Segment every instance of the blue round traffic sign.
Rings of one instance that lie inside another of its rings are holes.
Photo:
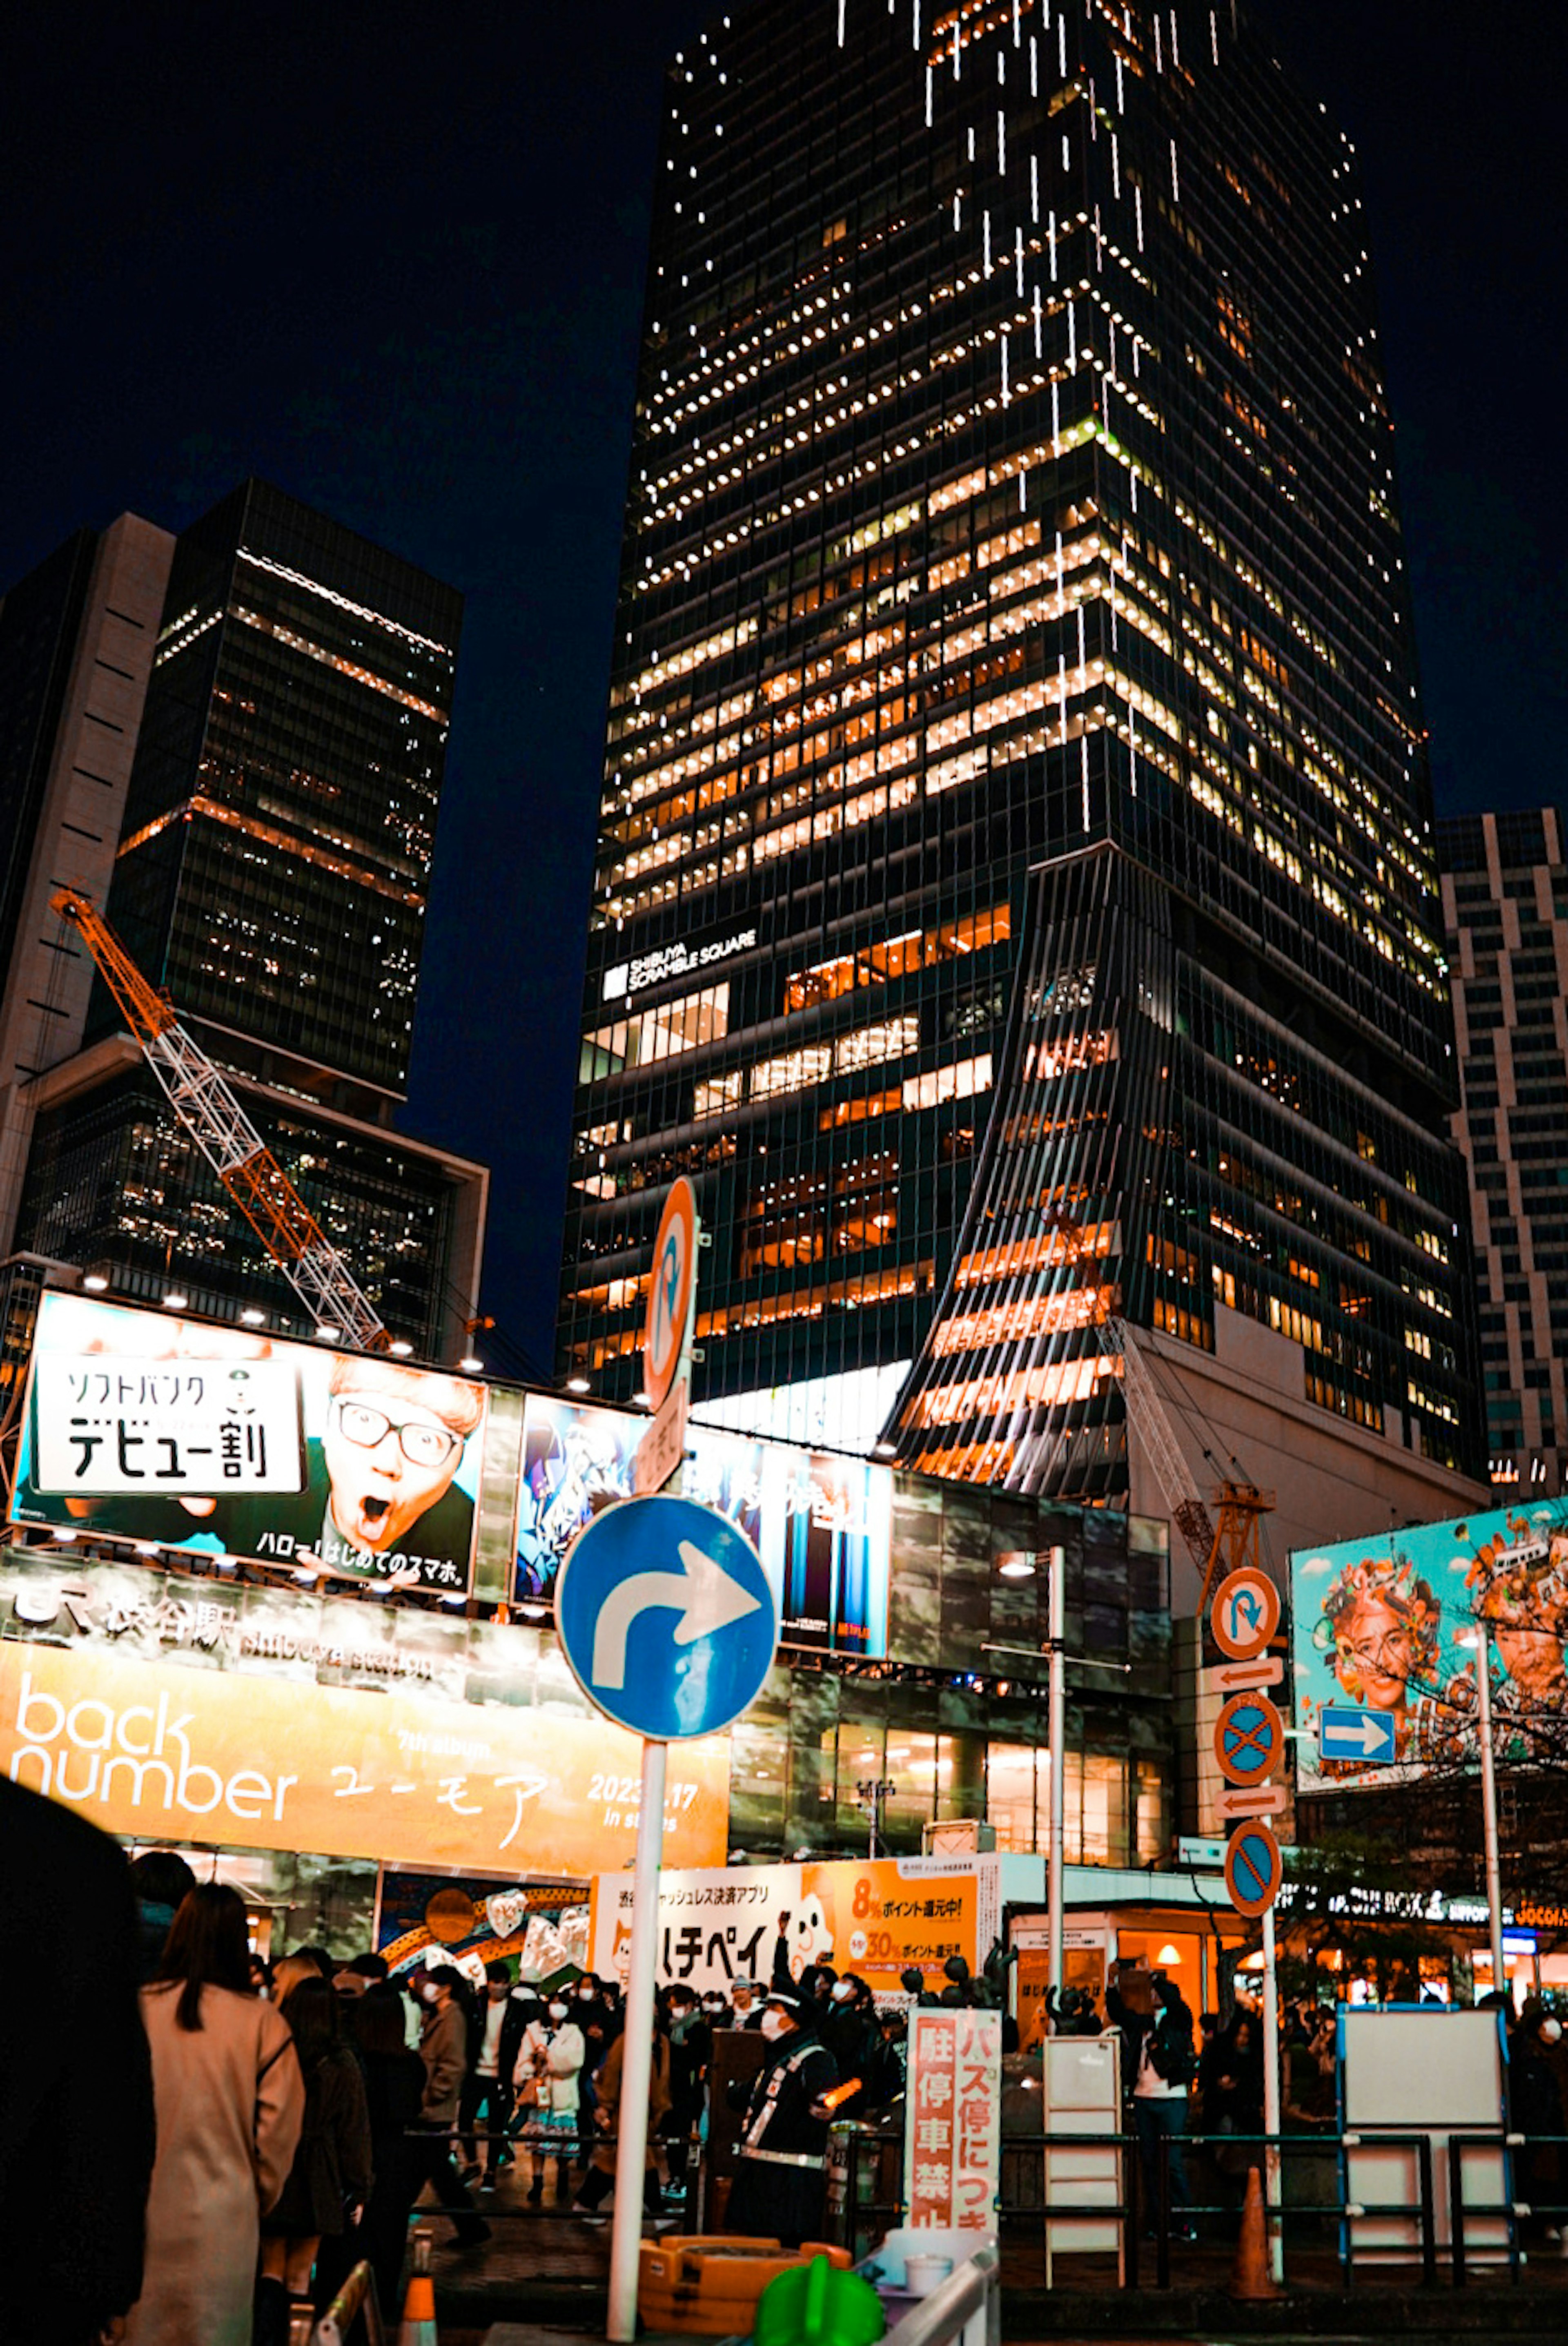
[[[1231,1695],[1219,1712],[1214,1733],[1215,1752],[1222,1772],[1229,1782],[1247,1788],[1264,1782],[1277,1770],[1283,1755],[1284,1723],[1279,1710],[1268,1697],[1251,1690]]]
[[[755,1546],[718,1511],[677,1496],[653,1495],[621,1501],[595,1518],[579,1535],[562,1566],[556,1590],[556,1625],[567,1659],[584,1692],[600,1711],[635,1732],[660,1741],[695,1738],[720,1730],[748,1708],[766,1680],[779,1640],[777,1603]]]
[[[1227,1888],[1233,1907],[1245,1916],[1255,1920],[1274,1904],[1282,1880],[1282,1856],[1277,1839],[1268,1823],[1250,1821],[1238,1828],[1228,1842],[1225,1870]]]

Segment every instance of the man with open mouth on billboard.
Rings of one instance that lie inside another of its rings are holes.
[[[377,1357],[340,1354],[332,1361],[324,1426],[306,1442],[307,1484],[299,1496],[255,1498],[228,1503],[223,1525],[232,1551],[266,1560],[312,1557],[332,1577],[404,1578],[443,1587],[467,1587],[474,1501],[453,1482],[465,1445],[484,1413],[484,1387],[459,1378],[411,1370]]]

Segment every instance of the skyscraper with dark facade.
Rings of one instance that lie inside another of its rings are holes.
[[[156,1297],[177,1286],[197,1309],[229,1316],[260,1304],[290,1325],[301,1310],[165,1100],[76,938],[48,910],[49,891],[62,879],[85,888],[208,1050],[239,1085],[246,1107],[394,1331],[423,1352],[450,1352],[473,1310],[484,1217],[484,1171],[391,1129],[404,1096],[462,610],[457,592],[269,484],[251,480],[174,540],[127,516],[104,536],[72,541],[83,582],[148,542],[141,608],[107,607],[140,658],[120,648],[107,670],[73,648],[109,624],[84,583],[86,618],[62,610],[60,666],[121,699],[97,743],[94,843],[35,787],[14,863],[31,889],[11,953],[5,1028],[10,1178],[0,1239],[44,1256],[98,1264],[117,1291]],[[21,591],[24,612],[67,564],[66,548]],[[0,700],[3,693],[10,597],[0,610]],[[54,766],[67,773],[93,761],[55,747]]]
[[[640,1303],[661,1188],[689,1171],[714,1242],[701,1267],[699,1392],[727,1415],[820,1406],[824,1433],[875,1434],[924,1471],[1115,1502],[1130,1485],[1120,1362],[1098,1324],[1118,1307],[1166,1364],[1172,1392],[1270,1383],[1304,1443],[1332,1439],[1369,1495],[1390,1469],[1459,1482],[1482,1463],[1461,1167],[1446,1136],[1456,1081],[1421,721],[1361,202],[1353,151],[1238,10],[1017,0],[766,0],[715,23],[668,77],[616,640],[563,1292],[561,1365],[618,1392],[634,1388]]]
[[[1568,822],[1558,808],[1457,817],[1439,823],[1438,837],[1463,1092],[1455,1131],[1469,1167],[1491,1475],[1502,1494],[1524,1499],[1561,1494],[1568,1468]]]

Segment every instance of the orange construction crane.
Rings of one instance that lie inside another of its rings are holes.
[[[364,1351],[386,1351],[391,1341],[382,1321],[274,1155],[253,1127],[222,1074],[186,1030],[168,995],[153,987],[90,901],[76,891],[62,887],[51,897],[51,909],[76,928],[178,1117],[306,1308],[319,1331]]]

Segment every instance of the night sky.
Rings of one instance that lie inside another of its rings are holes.
[[[442,8],[168,5],[113,10],[101,3],[76,13],[15,12],[0,42],[0,184],[6,223],[0,390],[0,589],[76,527],[131,508],[177,530],[254,472],[457,584],[469,598],[406,1128],[494,1167],[484,1306],[500,1322],[491,1365],[548,1372],[591,852],[662,65],[713,13],[696,0],[528,0]],[[1422,0],[1258,0],[1281,50],[1355,139],[1364,173],[1440,811],[1561,801],[1568,693],[1568,491],[1561,181],[1568,8]]]

